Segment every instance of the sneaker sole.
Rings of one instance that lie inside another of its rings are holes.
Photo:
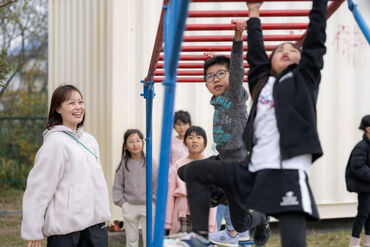
[[[227,243],[223,242],[218,242],[211,239],[208,240],[214,244],[221,245],[221,246],[234,247],[238,247],[238,243],[236,244]]]
[[[246,238],[239,237],[239,242],[245,242],[250,240],[250,237],[244,237]]]

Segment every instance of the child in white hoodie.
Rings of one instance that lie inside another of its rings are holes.
[[[56,247],[92,246],[101,247],[108,246],[108,236],[104,222],[110,219],[109,203],[107,186],[100,162],[100,157],[98,144],[93,136],[83,131],[82,127],[85,119],[85,106],[81,92],[75,87],[71,85],[64,85],[57,88],[52,95],[48,119],[47,128],[44,132],[44,141],[36,155],[34,166],[29,173],[26,190],[23,196],[23,216],[21,230],[21,237],[29,242],[28,247],[41,247],[43,237],[47,237],[47,246]]]

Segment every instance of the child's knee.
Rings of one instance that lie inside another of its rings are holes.
[[[183,166],[179,168],[177,173],[180,179],[184,181],[185,181],[184,176],[184,172],[185,166]]]

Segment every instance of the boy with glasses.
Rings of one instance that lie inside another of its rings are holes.
[[[179,177],[186,182],[193,231],[195,232],[195,236],[209,237],[210,241],[215,244],[233,247],[237,247],[240,239],[245,234],[249,239],[248,230],[257,226],[254,236],[255,243],[259,245],[264,245],[267,241],[269,237],[269,232],[268,219],[265,214],[257,211],[251,212],[245,210],[240,202],[233,199],[241,197],[234,194],[239,192],[233,189],[234,186],[227,180],[226,175],[227,172],[224,166],[233,166],[245,160],[247,155],[247,151],[243,143],[242,134],[246,125],[247,117],[247,111],[246,102],[248,98],[248,94],[243,85],[244,72],[243,55],[243,32],[246,28],[246,20],[231,20],[236,26],[231,53],[231,60],[225,56],[215,56],[205,61],[204,68],[204,79],[208,90],[213,94],[210,103],[215,109],[213,120],[213,134],[214,142],[219,155],[204,160],[192,162],[182,167],[178,171]],[[240,234],[233,229],[227,229],[224,231],[208,234],[208,215],[204,213],[210,205],[210,200],[199,200],[200,198],[208,198],[211,196],[213,204],[215,198],[219,196],[219,187],[215,186],[220,186],[227,189],[224,192],[228,198],[233,200],[228,202],[231,209],[231,220],[234,226],[240,230]],[[196,238],[191,236],[189,242],[194,242]],[[216,179],[212,174],[217,174],[220,179]],[[253,177],[248,182],[253,183]]]
[[[246,125],[247,111],[246,102],[248,98],[248,94],[243,85],[244,72],[243,57],[243,31],[246,27],[246,20],[232,20],[236,25],[231,54],[231,59],[225,56],[215,56],[205,61],[204,66],[204,78],[207,88],[213,95],[209,104],[213,105],[215,110],[213,120],[213,136],[219,156],[221,160],[244,160],[246,156],[246,150],[241,135]]]

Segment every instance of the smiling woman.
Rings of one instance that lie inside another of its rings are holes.
[[[100,161],[99,147],[94,137],[83,131],[82,127],[84,122],[85,108],[81,92],[75,87],[71,85],[64,85],[57,88],[52,96],[48,119],[47,128],[44,132],[44,141],[37,153],[34,165],[28,176],[26,190],[23,197],[23,214],[21,234],[22,238],[29,241],[28,247],[41,247],[43,237],[47,237],[47,246],[63,246],[70,247],[79,245],[108,246],[108,237],[104,222],[110,219],[110,214],[107,187]],[[98,199],[95,195],[99,195]]]
[[[62,117],[62,125],[64,125],[74,130],[76,130],[78,125],[83,122],[85,108],[84,101],[80,93],[76,91],[72,91],[70,97],[62,103],[60,107],[56,110]]]

